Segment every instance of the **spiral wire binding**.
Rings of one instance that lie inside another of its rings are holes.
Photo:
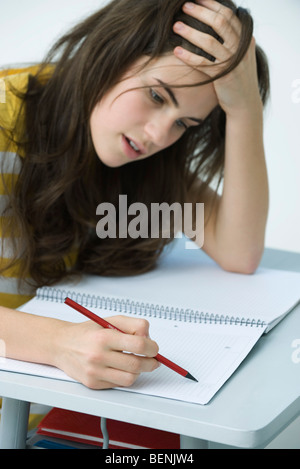
[[[164,319],[169,320],[196,323],[213,324],[236,325],[251,327],[265,327],[266,323],[261,320],[246,318],[240,318],[232,316],[207,313],[197,310],[178,308],[160,305],[156,305],[152,303],[136,302],[129,299],[101,296],[86,294],[50,287],[42,287],[37,290],[37,298],[47,301],[56,302],[64,302],[65,298],[68,297],[86,307],[91,307],[112,312]]]

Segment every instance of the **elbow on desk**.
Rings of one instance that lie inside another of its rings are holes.
[[[246,275],[253,275],[256,271],[259,266],[263,252],[263,248],[255,252],[243,254],[238,255],[236,254],[223,258],[219,263],[220,267],[227,272],[238,273]]]

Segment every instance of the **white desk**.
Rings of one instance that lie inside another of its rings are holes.
[[[208,405],[203,406],[116,390],[93,391],[86,388],[80,384],[0,371],[0,396],[4,397],[0,433],[0,448],[22,448],[25,444],[29,402],[34,402],[147,426],[180,434],[182,448],[206,448],[209,441],[241,448],[264,447],[292,422],[300,413],[300,364],[293,363],[292,356],[293,351],[292,342],[296,339],[300,339],[300,305],[267,335],[263,336],[236,372],[221,389]],[[286,253],[282,251],[266,250],[262,263],[263,267],[300,271],[300,254]]]

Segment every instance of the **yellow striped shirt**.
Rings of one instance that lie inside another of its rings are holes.
[[[23,92],[27,90],[29,75],[38,71],[38,66],[19,69],[14,69],[6,71],[0,71],[0,165],[2,173],[0,180],[0,234],[1,238],[0,249],[0,256],[1,268],[8,264],[13,255],[9,237],[3,239],[2,226],[3,216],[8,216],[3,214],[8,200],[7,189],[11,188],[18,175],[21,164],[21,156],[17,154],[17,147],[9,141],[6,134],[1,127],[9,131],[13,129],[15,119],[20,111],[21,101],[13,92],[11,85],[16,89]],[[29,300],[34,295],[34,291],[30,288],[23,287],[22,291],[18,290],[18,264],[12,268],[7,269],[0,277],[0,305],[12,308],[17,308],[21,305]],[[34,428],[49,409],[39,405],[37,410],[35,404],[31,404],[31,410],[28,430]],[[1,413],[2,401],[0,397],[0,419]],[[12,236],[18,236],[14,232]]]
[[[1,238],[0,255],[1,269],[10,263],[12,256],[12,252],[11,241],[9,237],[3,238],[3,226],[4,216],[9,216],[8,214],[2,215],[8,201],[7,191],[13,186],[14,182],[18,176],[21,164],[21,156],[17,154],[17,150],[16,145],[9,140],[6,132],[12,131],[14,128],[15,121],[20,111],[21,103],[21,99],[12,91],[15,89],[23,92],[27,90],[29,75],[37,71],[37,67],[29,67],[24,69],[4,71],[0,72],[0,165],[2,173],[0,180],[0,234]],[[12,268],[7,269],[0,277],[0,305],[12,308],[16,308],[30,299],[34,294],[33,288],[24,286],[21,291],[18,288],[18,266],[17,264]],[[17,232],[10,235],[17,237]],[[17,134],[23,130],[19,128]]]

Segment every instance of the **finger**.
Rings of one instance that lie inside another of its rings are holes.
[[[106,337],[102,339],[102,346],[107,350],[112,350],[116,351],[123,352],[123,351],[139,355],[150,357],[155,357],[158,352],[158,345],[154,341],[149,338],[141,336],[123,333],[114,330],[108,329],[101,335]]]
[[[214,2],[220,7],[217,11],[210,9],[207,7],[188,2],[183,5],[183,12],[189,15],[211,27],[221,38],[223,40],[223,44],[233,53],[235,52],[237,45],[238,39],[241,33],[241,24],[235,13],[231,9],[224,7],[217,2]]]
[[[228,59],[231,55],[225,47],[215,38],[209,34],[199,31],[181,22],[174,23],[174,31],[179,34],[184,38],[188,40],[189,42],[202,49],[216,59],[217,62],[222,62]],[[194,54],[198,57],[200,56]]]
[[[156,359],[152,358],[144,357],[128,353],[123,353],[111,351],[106,360],[106,362],[108,367],[134,374],[139,374],[143,372],[151,372],[159,367],[159,363]]]
[[[126,371],[119,370],[112,368],[106,368],[105,372],[103,373],[99,383],[106,383],[108,387],[128,387],[132,386],[139,376],[139,374],[126,372]],[[95,386],[100,390],[97,380],[95,380]]]
[[[98,390],[108,389],[116,387],[130,387],[135,382],[139,375],[137,374],[125,372],[121,370],[117,370],[113,368],[107,368],[101,372],[101,377],[94,376],[81,380],[82,384],[91,389]]]
[[[210,78],[216,76],[221,72],[222,72],[223,68],[221,69],[222,63],[218,64],[202,56],[193,53],[179,46],[174,49],[174,53],[176,57],[177,57],[183,62],[193,68],[197,69],[206,75]]]
[[[149,323],[147,320],[140,318],[135,318],[119,315],[121,316],[115,316],[105,319],[119,329],[128,334],[143,336],[145,337],[149,337]]]
[[[240,36],[241,32],[241,24],[236,14],[232,9],[221,4],[217,1],[213,0],[196,0],[196,2],[200,7],[202,14],[207,15],[205,23],[210,25],[220,36],[225,23],[222,21],[226,20],[226,23],[230,25],[237,35]],[[203,19],[199,18],[198,19],[203,21]]]

